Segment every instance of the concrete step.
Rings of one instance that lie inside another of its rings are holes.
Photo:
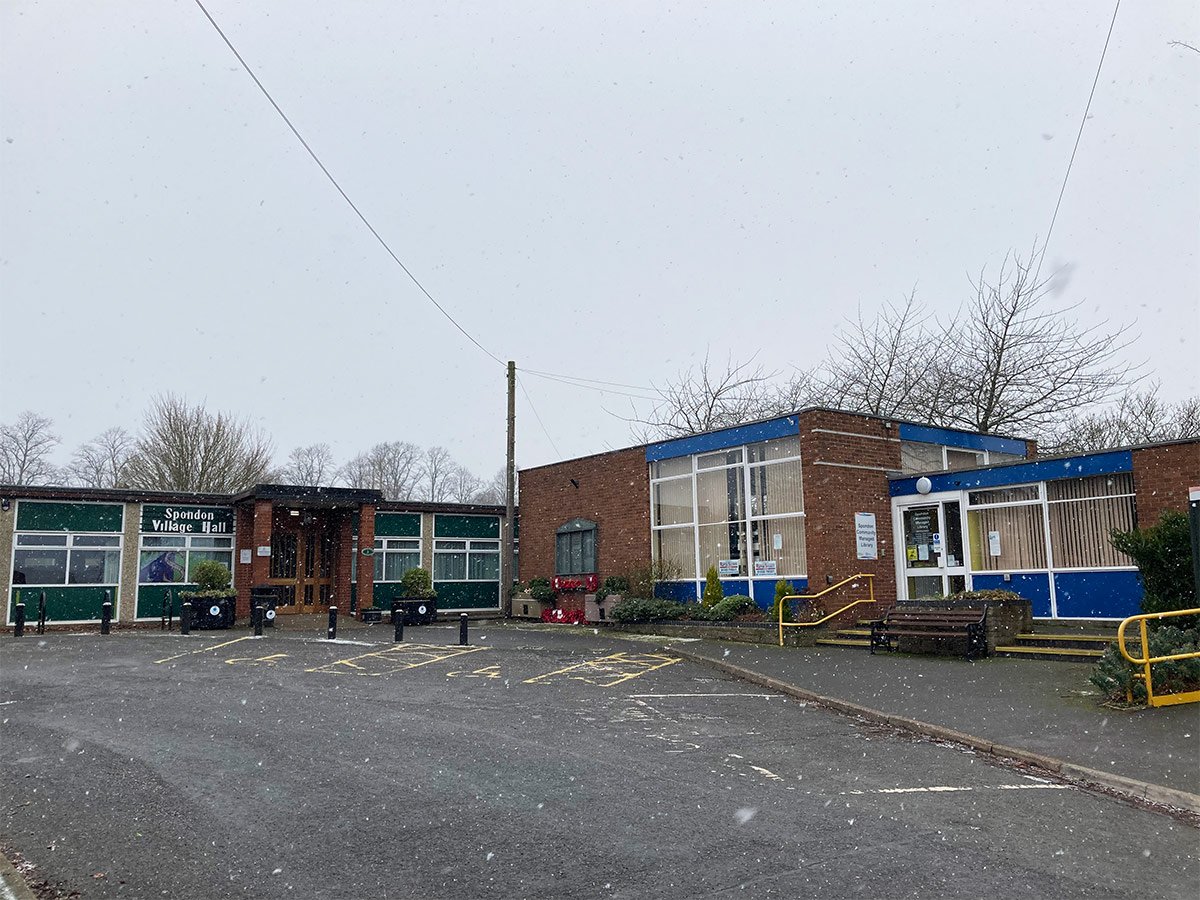
[[[995,647],[994,656],[1018,658],[1055,660],[1081,662],[1091,662],[1103,657],[1103,650],[1098,649],[1059,648],[1050,646],[1036,647],[1010,645]]]
[[[1014,640],[1014,645],[1029,648],[1048,648],[1094,650],[1102,651],[1111,643],[1115,641],[1115,635],[1054,633],[1022,633]]]
[[[871,633],[870,628],[850,628],[846,629],[840,629],[835,632],[836,636],[842,638],[869,638]]]
[[[832,637],[834,638],[819,638],[814,642],[818,645],[829,646],[854,647],[868,648],[870,644],[869,639],[853,639]]]

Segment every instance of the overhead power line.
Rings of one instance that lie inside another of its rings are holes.
[[[392,249],[342,187],[269,92],[200,0],[195,0],[196,4],[247,73],[329,181],[387,253],[421,292],[454,327],[475,346],[498,364],[505,365],[504,361],[487,349],[456,320],[421,283]]]
[[[555,443],[533,403],[532,399],[518,375],[517,382],[520,387],[531,410],[556,454],[561,457],[562,453]]]

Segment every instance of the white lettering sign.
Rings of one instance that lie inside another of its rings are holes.
[[[1001,556],[1001,543],[999,531],[989,531],[988,536],[989,554],[993,557],[997,557]]]

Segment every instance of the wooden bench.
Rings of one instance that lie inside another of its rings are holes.
[[[925,640],[966,640],[966,658],[971,660],[974,653],[984,657],[988,653],[986,635],[986,608],[940,609],[906,609],[895,607],[887,612],[884,617],[871,623],[870,653],[874,654],[877,649],[895,650],[894,642],[900,638],[915,638]]]

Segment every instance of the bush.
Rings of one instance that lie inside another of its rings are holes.
[[[607,576],[602,585],[595,595],[598,602],[603,600],[610,595],[616,595],[625,596],[629,591],[629,580],[621,576]]]
[[[422,568],[412,568],[403,574],[401,581],[403,596],[410,598],[436,598],[436,593],[433,589],[431,576],[428,571]]]
[[[628,596],[649,599],[655,598],[655,588],[658,583],[665,581],[676,581],[682,579],[682,570],[677,564],[655,560],[651,565],[633,570],[628,575]]]
[[[961,602],[980,601],[1021,601],[1026,599],[1014,592],[1001,589],[986,589],[984,590],[963,591],[945,596],[947,601]]]
[[[710,607],[706,607],[702,605],[688,609],[691,618],[702,621],[731,621],[741,614],[758,609],[757,605],[751,597],[744,595],[729,595]]]
[[[1143,682],[1133,677],[1136,673],[1144,671],[1144,667],[1131,665],[1121,654],[1114,642],[1109,645],[1089,680],[1103,692],[1107,699],[1124,703],[1131,692],[1135,702],[1145,702],[1147,696]],[[1154,691],[1162,694],[1200,690],[1200,656],[1190,659],[1152,664],[1151,669]],[[1149,657],[1200,651],[1200,629],[1183,629],[1165,624],[1148,633]],[[1132,654],[1140,655],[1140,642],[1127,632],[1126,644]]]
[[[782,621],[789,622],[794,620],[790,602],[783,602],[784,597],[795,593],[793,586],[788,581],[780,579],[775,586],[774,601],[769,612],[772,621],[779,621],[781,604],[783,615]]]
[[[609,617],[616,622],[632,623],[679,619],[684,613],[686,608],[681,604],[665,600],[630,597],[626,597],[609,612]]]
[[[1132,557],[1139,570],[1144,589],[1144,595],[1141,607],[1143,613],[1155,613],[1196,607],[1195,585],[1193,578],[1189,517],[1183,512],[1169,511],[1163,514],[1157,523],[1148,527],[1127,532],[1112,531],[1111,542],[1116,549]]]
[[[539,578],[532,578],[529,583],[529,593],[531,598],[543,602],[552,602],[556,599],[557,593],[553,588],[550,579],[538,577]]]
[[[706,581],[701,602],[701,605],[706,608],[712,608],[724,598],[723,589],[720,582],[717,568],[714,566],[709,568],[706,574]]]
[[[200,592],[223,592],[228,590],[232,577],[229,568],[218,562],[211,560],[205,560],[193,566],[191,572],[192,580],[198,587]]]

